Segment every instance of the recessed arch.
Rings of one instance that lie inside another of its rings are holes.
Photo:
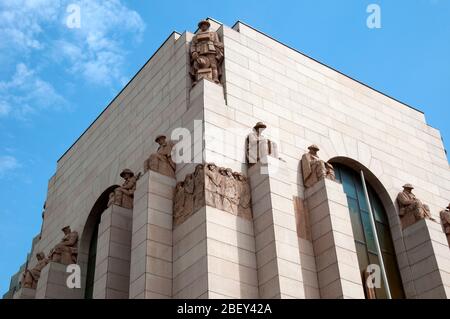
[[[79,262],[82,272],[84,295],[86,299],[92,298],[92,293],[95,270],[96,247],[98,234],[98,229],[100,222],[102,213],[107,209],[110,194],[119,186],[117,184],[109,187],[98,197],[89,214],[82,232],[79,248]]]
[[[376,175],[368,168],[362,164],[358,161],[347,157],[341,156],[331,158],[328,162],[332,164],[337,163],[345,166],[352,169],[358,172],[363,170],[366,180],[375,191],[382,202],[388,216],[391,227],[398,226],[397,230],[398,229],[401,233],[401,228],[400,223],[397,212],[396,204],[391,198],[387,190]]]
[[[373,229],[370,219],[370,207],[371,205],[375,218],[376,230],[381,248],[386,271],[388,276],[391,287],[391,294],[396,298],[404,298],[405,284],[405,280],[401,278],[400,266],[405,267],[409,267],[409,265],[399,264],[399,255],[404,249],[400,244],[404,245],[401,239],[402,233],[395,204],[391,199],[388,192],[378,178],[366,167],[357,161],[346,157],[336,157],[328,161],[335,166],[337,179],[343,183],[344,190],[347,196],[349,211],[352,222],[352,226],[358,258],[358,262],[362,272],[370,264],[380,264],[379,254],[376,247],[376,240],[373,233]],[[364,194],[363,185],[365,183],[368,189],[370,206]],[[385,298],[384,289],[376,289],[378,298]],[[364,174],[364,182],[361,178],[361,170]],[[362,273],[362,279],[364,282],[364,276]]]

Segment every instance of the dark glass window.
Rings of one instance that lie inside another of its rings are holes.
[[[371,224],[368,204],[364,192],[363,184],[359,173],[351,169],[339,164],[334,164],[336,173],[336,177],[342,184],[347,197],[351,220],[355,241],[358,258],[359,267],[361,271],[361,278],[364,285],[364,279],[363,274],[369,264],[376,264],[380,266],[379,256],[377,252],[375,238]],[[369,195],[370,203],[376,223],[376,229],[382,252],[384,261],[386,274],[388,279],[392,298],[404,298],[404,293],[396,259],[392,238],[386,212],[381,201],[371,186],[366,183]],[[376,289],[376,295],[378,299],[386,299],[385,284],[383,281],[381,288]]]
[[[97,248],[98,232],[99,225],[98,223],[95,227],[90,244],[89,251],[87,271],[86,284],[85,295],[85,299],[92,299],[93,297],[93,292],[95,275],[96,259]]]

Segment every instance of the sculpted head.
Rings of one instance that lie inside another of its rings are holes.
[[[413,184],[408,184],[410,183],[406,184],[403,186],[404,191],[408,193],[412,193],[412,190],[415,188],[411,185]]]
[[[197,175],[199,171],[203,170],[204,169],[204,165],[202,164],[200,164],[196,166],[194,174]]]
[[[203,20],[198,23],[198,25],[199,29],[203,32],[205,32],[209,30],[210,26],[210,22],[206,20]]]
[[[207,166],[207,168],[211,171],[216,171],[218,169],[216,165],[217,164],[212,163],[208,163]]]
[[[120,176],[126,180],[127,180],[134,176],[134,173],[129,169],[125,169],[121,172]]]
[[[70,226],[64,226],[66,227],[62,228],[62,230],[64,233],[66,235],[70,233],[71,233],[71,231]]]
[[[44,259],[45,259],[45,254],[42,252],[38,252],[36,255],[38,261],[40,261]]]
[[[233,175],[235,178],[236,179],[240,181],[245,181],[246,179],[246,177],[242,174],[238,172],[234,172]]]
[[[263,134],[261,133],[268,127],[262,122],[257,122],[255,126],[253,128],[255,132],[259,135]]]
[[[160,145],[164,145],[166,142],[166,136],[164,135],[158,135],[155,140],[155,142],[159,144]]]
[[[317,154],[320,149],[317,145],[314,144],[308,147],[309,153],[313,155],[317,155]]]
[[[184,181],[181,181],[176,184],[176,189],[182,189],[184,186]]]

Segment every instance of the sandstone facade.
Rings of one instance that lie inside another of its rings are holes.
[[[41,251],[47,253],[61,241],[60,229],[68,224],[79,235],[77,264],[81,267],[82,279],[79,293],[61,294],[61,298],[85,297],[122,298],[355,298],[374,297],[374,291],[365,289],[363,279],[368,275],[358,269],[358,252],[346,197],[346,188],[333,178],[319,179],[305,188],[301,160],[311,144],[319,145],[321,164],[342,165],[365,173],[367,182],[381,200],[385,210],[400,278],[400,286],[405,298],[450,298],[450,253],[446,236],[441,227],[439,213],[448,204],[450,197],[450,170],[439,131],[427,125],[423,113],[360,83],[284,45],[241,22],[229,27],[209,19],[210,31],[216,33],[225,57],[214,75],[192,77],[191,48],[194,33],[171,34],[159,49],[97,119],[59,160],[56,172],[49,182],[41,239],[34,245],[32,256]],[[158,153],[155,138],[163,134],[170,140],[177,140],[180,127],[190,134],[190,139],[177,142],[176,147],[190,145],[189,161],[179,162],[160,173],[144,165],[150,154]],[[396,198],[404,183],[413,183],[417,197],[427,204],[434,221],[426,219],[402,230]],[[257,121],[267,125],[265,133],[277,148],[277,156],[268,158],[267,163],[246,164],[246,139]],[[114,201],[108,206],[109,195],[122,183],[119,174],[125,168],[144,173],[137,181],[131,202],[115,211]],[[208,176],[210,162],[222,167],[224,179],[216,184]],[[45,280],[50,280],[52,272],[61,276],[62,267],[52,264],[44,268]],[[102,263],[91,260],[102,255],[113,270],[100,269]],[[38,260],[32,258],[27,268],[32,269]]]

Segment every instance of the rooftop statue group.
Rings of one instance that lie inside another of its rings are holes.
[[[221,78],[221,68],[224,58],[224,45],[220,40],[217,32],[210,31],[210,22],[206,20],[203,20],[198,23],[199,30],[192,40],[190,50],[190,59],[191,67],[190,72],[194,87],[201,79],[206,79],[218,84],[220,84]]]
[[[38,263],[31,269],[26,268],[23,274],[22,281],[22,287],[27,288],[36,289],[38,280],[39,280],[42,269],[50,262],[54,262],[66,265],[75,264],[77,263],[78,249],[78,234],[76,231],[72,231],[68,225],[62,229],[64,236],[60,242],[52,249],[47,257],[42,251],[36,254]]]
[[[186,175],[185,180],[177,183],[174,193],[173,211],[174,215],[174,224],[179,225],[195,212],[206,205],[212,207],[228,212],[234,215],[248,219],[252,219],[251,204],[251,191],[250,186],[246,177],[240,173],[234,172],[229,168],[217,167],[214,163],[198,164],[193,173]]]

